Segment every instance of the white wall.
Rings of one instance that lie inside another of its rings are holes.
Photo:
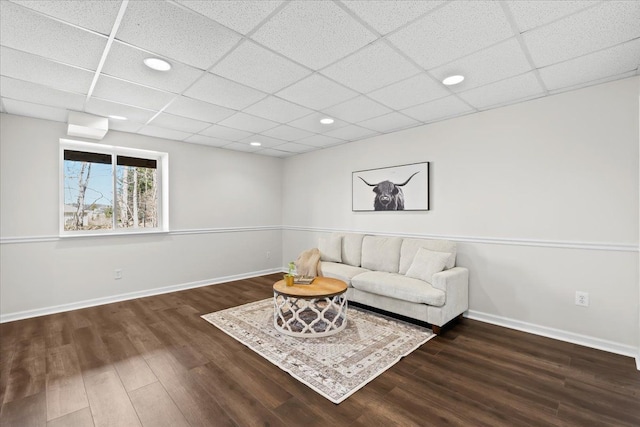
[[[336,229],[380,233],[439,236],[459,241],[458,264],[470,269],[470,316],[633,355],[638,349],[638,237],[639,233],[638,132],[638,77],[618,81],[402,131],[291,158],[284,161],[283,260],[294,259],[300,250],[315,246],[318,233]],[[431,161],[430,212],[351,212],[351,172],[422,161]],[[590,292],[589,308],[573,305],[576,290]]]
[[[243,153],[125,133],[110,131],[102,142],[106,144],[168,152],[170,165],[170,234],[58,238],[59,195],[59,138],[66,138],[66,124],[4,114],[0,114],[0,234],[2,238],[0,249],[0,312],[5,320],[119,298],[122,294],[140,295],[183,286],[196,285],[279,270],[282,264],[281,213],[282,188],[281,159]],[[113,280],[115,268],[123,269],[123,279]]]

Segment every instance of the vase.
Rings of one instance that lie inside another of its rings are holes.
[[[285,275],[284,274],[284,278],[286,286],[293,286],[294,282],[294,276],[292,275],[287,275],[289,274]]]

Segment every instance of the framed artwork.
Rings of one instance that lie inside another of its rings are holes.
[[[424,211],[429,210],[429,162],[425,162],[396,166],[352,172],[352,211]]]

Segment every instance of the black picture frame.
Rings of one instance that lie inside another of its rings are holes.
[[[352,172],[352,211],[357,212],[419,211],[429,211],[429,162],[422,162],[409,164],[357,171]]]

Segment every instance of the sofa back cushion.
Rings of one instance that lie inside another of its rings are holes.
[[[321,261],[330,262],[335,262],[339,263],[342,262],[342,237],[339,235],[331,235],[324,237],[320,237],[318,241],[318,248],[320,252],[320,257]]]
[[[342,234],[342,263],[356,267],[361,267],[362,249],[362,244],[365,234],[348,233],[346,234]]]
[[[400,251],[402,243],[402,238],[398,237],[365,236],[362,245],[362,267],[370,270],[387,272],[392,273],[398,273],[400,257]]]
[[[402,245],[400,253],[399,272],[401,274],[406,274],[420,248],[424,248],[431,251],[449,253],[450,255],[445,266],[445,269],[453,268],[455,266],[456,252],[456,243],[451,241],[443,240],[421,239],[404,239]]]

